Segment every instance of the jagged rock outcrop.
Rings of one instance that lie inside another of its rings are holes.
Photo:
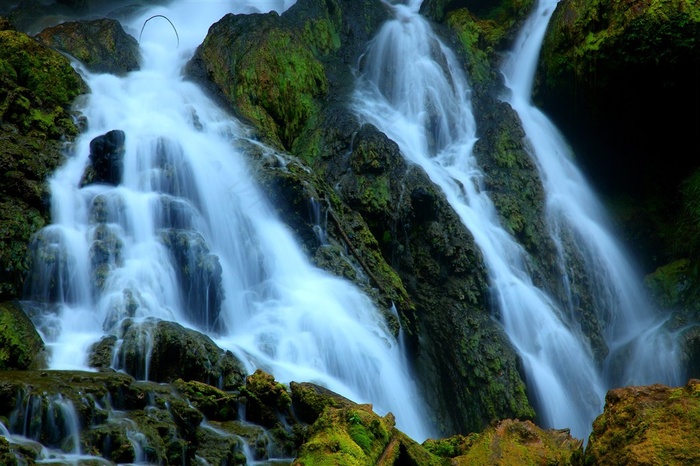
[[[109,73],[119,75],[139,69],[139,61],[140,55],[138,43],[135,38],[126,33],[119,22],[113,19],[102,19],[66,22],[43,30],[36,37],[54,49],[67,53],[81,62],[89,71],[97,73]]]
[[[88,456],[101,463],[198,464],[203,460],[210,464],[246,464],[250,461],[260,461],[276,457],[293,457],[297,441],[292,433],[283,429],[276,435],[244,419],[239,419],[239,412],[246,404],[246,399],[235,392],[224,391],[200,382],[178,379],[169,384],[139,381],[126,374],[112,372],[46,371],[0,372],[0,417],[7,425],[10,435],[20,435],[30,440],[15,442],[12,438],[0,437],[0,459],[5,465],[33,464],[52,455],[52,462],[60,462],[63,454],[81,453],[89,463]],[[277,444],[280,438],[291,443],[292,449]],[[42,445],[54,451],[49,453]]]

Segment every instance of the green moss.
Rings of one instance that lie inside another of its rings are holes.
[[[0,32],[0,89],[0,93],[6,93],[0,106],[0,118],[16,125],[24,132],[34,131],[49,138],[58,138],[64,135],[74,135],[76,130],[67,111],[74,98],[86,90],[85,84],[64,56],[24,34],[16,31],[6,30]]]
[[[23,276],[29,268],[29,260],[27,247],[33,234],[45,225],[46,221],[42,214],[36,209],[29,206],[23,201],[11,198],[6,201],[0,199],[0,262],[2,266],[0,270],[0,296],[7,298],[19,297],[23,286]]]
[[[694,464],[700,460],[700,446],[696,433],[700,426],[700,381],[691,379],[685,387],[673,388],[661,385],[654,385],[643,387],[630,387],[613,390],[607,393],[605,411],[595,420],[585,455],[585,464],[658,464],[671,465]]]
[[[468,76],[471,82],[483,84],[495,77],[491,62],[494,57],[495,46],[502,37],[505,31],[499,28],[494,21],[478,19],[466,9],[461,9],[450,13],[447,18],[448,25],[456,31],[468,58]]]
[[[203,54],[214,80],[241,113],[258,127],[264,138],[282,147],[290,149],[305,126],[314,124],[319,105],[316,100],[325,96],[328,85],[323,67],[314,55],[313,50],[294,33],[283,28],[271,27],[263,35],[261,30],[251,37],[235,37],[235,47],[242,47],[242,50],[223,49],[224,45],[211,39],[211,33],[203,43]]]
[[[45,362],[44,343],[29,319],[17,303],[0,303],[0,370],[19,369],[39,369]]]
[[[314,53],[321,56],[326,55],[340,48],[341,44],[340,36],[335,25],[328,19],[320,19],[316,20],[310,20],[305,23],[302,35],[305,43],[309,44]]]

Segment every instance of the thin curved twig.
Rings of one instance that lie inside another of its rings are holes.
[[[142,28],[139,35],[139,42],[141,41],[141,37],[144,29],[146,25],[146,23],[152,19],[157,17],[161,17],[167,20],[171,25],[176,35],[177,41],[177,45],[179,48],[180,38],[179,40],[179,35],[173,23],[166,16],[159,14],[150,17],[144,21]]]

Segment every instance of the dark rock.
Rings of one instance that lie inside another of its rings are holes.
[[[117,369],[122,369],[140,379],[146,378],[158,382],[171,382],[178,379],[189,381],[193,380],[209,384],[225,390],[232,390],[241,387],[244,382],[244,369],[239,360],[229,351],[222,350],[207,336],[173,322],[149,320],[139,323],[127,320],[122,325],[121,331],[123,340],[117,356],[118,364]]]
[[[62,23],[56,26],[45,29],[36,37],[53,48],[71,55],[85,65],[89,71],[97,73],[110,73],[119,75],[139,69],[139,48],[137,40],[126,33],[118,21],[110,19],[74,21]]]
[[[218,256],[211,253],[203,237],[197,232],[185,230],[170,229],[162,232],[161,240],[171,253],[173,258],[185,309],[191,322],[199,326],[205,331],[222,331],[223,325],[219,317],[224,294],[222,283],[222,269]]]
[[[683,2],[592,2],[573,0],[558,4],[548,28],[535,82],[534,98],[553,119],[574,147],[578,162],[598,189],[607,196],[628,196],[638,205],[656,206],[658,212],[676,209],[675,198],[679,184],[697,165],[694,135],[700,131],[697,105],[687,99],[697,93],[700,62],[700,23],[696,6]],[[653,262],[647,266],[652,270],[664,262]],[[633,242],[629,246],[638,250]]]
[[[113,130],[93,139],[90,143],[89,165],[87,166],[80,185],[83,186],[94,183],[105,183],[117,186],[121,181],[123,173],[123,159],[125,148],[124,144],[126,136],[124,132],[120,130]]]

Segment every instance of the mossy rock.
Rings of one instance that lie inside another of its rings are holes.
[[[120,331],[124,341],[119,348],[117,356],[119,368],[136,377],[166,383],[181,379],[188,381],[193,380],[213,385],[225,390],[239,389],[244,384],[244,370],[240,361],[229,351],[221,349],[206,335],[173,322],[150,319],[143,322],[137,322],[127,319],[122,324]],[[149,372],[145,374],[145,359],[149,355]]]
[[[213,25],[195,57],[195,61],[200,62],[212,80],[240,115],[252,123],[258,129],[262,139],[280,148],[290,149],[303,128],[316,117],[319,109],[319,102],[326,94],[328,86],[323,67],[316,58],[310,46],[306,44],[294,30],[284,27],[277,14],[273,12],[266,15],[228,15]]]
[[[700,447],[697,433],[700,428],[700,381],[692,379],[683,387],[673,388],[659,384],[637,387],[627,387],[611,390],[607,393],[604,411],[593,423],[593,429],[586,448],[584,462],[589,465],[600,464],[647,464],[686,465],[700,462]]]
[[[693,114],[693,104],[686,99],[698,90],[697,70],[700,65],[700,6],[693,0],[604,1],[600,0],[571,0],[558,4],[547,31],[535,80],[534,99],[555,122],[577,151],[579,164],[599,190],[610,195],[633,195],[638,203],[646,203],[650,193],[665,196],[665,210],[676,209],[675,199],[679,182],[698,166],[694,158],[684,156],[686,148],[694,145],[693,135],[700,131],[700,119],[687,117]],[[688,109],[679,113],[678,107]],[[648,118],[659,114],[661,118]]]
[[[528,466],[569,465],[579,465],[583,454],[583,440],[572,438],[568,429],[558,430],[539,428],[531,422],[507,419],[488,427],[483,432],[470,434],[466,436],[461,435],[439,440],[427,440],[423,445],[427,450],[439,456],[452,459],[450,464],[455,466],[518,465]]]
[[[119,22],[113,19],[102,19],[66,22],[43,30],[36,37],[49,46],[72,56],[81,62],[90,71],[96,73],[110,73],[120,75],[140,69],[139,61],[140,56],[138,43],[135,38],[126,33]]]
[[[370,405],[355,405],[354,407],[338,408],[326,407],[319,417],[307,431],[305,441],[299,449],[299,453],[292,466],[378,466],[410,464],[430,466],[447,465],[447,461],[433,455],[394,427],[394,419],[391,414],[381,417],[373,412]]]
[[[33,324],[17,302],[0,303],[0,370],[9,370],[13,369],[24,370],[40,369],[46,366],[47,356],[43,340],[36,330]]]
[[[273,427],[282,419],[287,415],[292,402],[291,396],[284,385],[276,381],[273,376],[258,368],[254,373],[248,376],[242,393],[247,397],[246,407],[246,417],[253,422],[268,427]]]
[[[14,30],[7,21],[3,21],[0,30],[0,133],[0,223],[0,261],[3,265],[0,275],[0,299],[18,299],[22,292],[24,276],[29,267],[27,249],[31,236],[48,222],[49,210],[47,201],[49,197],[46,179],[63,160],[63,144],[78,132],[68,110],[74,98],[87,89],[83,81],[64,56],[25,34]]]
[[[86,91],[86,85],[64,56],[33,38],[23,33],[10,30],[0,31],[0,88],[3,104],[0,104],[0,119],[14,124],[24,132],[34,131],[50,138],[58,138],[65,134],[76,134],[76,129],[67,110],[75,97]]]
[[[466,69],[468,79],[473,86],[491,86],[500,80],[498,67],[501,59],[501,51],[509,46],[520,26],[534,5],[534,0],[505,0],[498,2],[485,2],[462,0],[457,2],[446,2],[453,4],[451,11],[445,15],[445,22],[456,34],[466,56]],[[454,8],[461,4],[463,8]],[[425,9],[431,2],[426,2]]]

